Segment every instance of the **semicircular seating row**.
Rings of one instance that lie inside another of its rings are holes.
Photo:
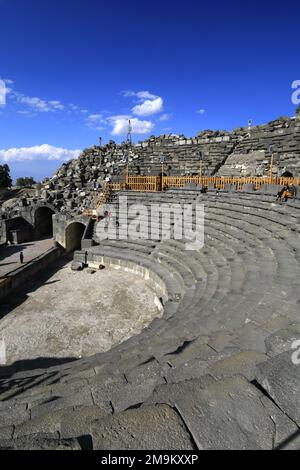
[[[168,292],[163,317],[155,320],[141,333],[107,352],[43,370],[5,372],[0,380],[0,431],[1,445],[13,448],[32,448],[161,449],[271,449],[281,447],[300,448],[300,368],[293,359],[293,342],[300,338],[299,308],[300,304],[300,201],[291,201],[285,204],[276,203],[272,197],[245,193],[199,194],[195,191],[175,190],[164,193],[126,193],[128,204],[139,203],[148,207],[153,203],[203,202],[205,209],[205,241],[203,249],[196,251],[185,250],[184,240],[105,240],[90,250],[89,257],[98,256],[133,262],[154,272],[163,280]]]

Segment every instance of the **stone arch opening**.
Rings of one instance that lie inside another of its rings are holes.
[[[293,173],[289,172],[291,171],[286,171],[280,176],[284,177],[291,178],[294,176]]]
[[[73,222],[68,225],[66,229],[65,240],[65,247],[67,252],[70,252],[81,248],[81,241],[85,230],[85,226],[83,223],[79,222]]]
[[[54,211],[45,205],[44,207],[40,207],[36,209],[34,216],[35,237],[39,239],[39,238],[47,236],[53,236],[53,222],[52,217],[54,213]]]

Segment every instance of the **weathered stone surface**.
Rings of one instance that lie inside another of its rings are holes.
[[[127,381],[132,384],[138,385],[140,384],[151,383],[157,385],[160,383],[164,383],[164,379],[163,377],[168,367],[164,367],[155,360],[151,360],[153,361],[141,365],[136,367],[128,372],[125,373]]]
[[[71,269],[74,271],[79,271],[83,270],[84,266],[83,263],[77,262],[72,262]]]
[[[284,450],[299,450],[300,446],[300,434],[298,426],[286,415],[270,401],[267,397],[264,396],[260,398],[262,403],[274,424],[273,445],[273,449]]]
[[[262,402],[263,394],[243,378],[237,376],[218,381],[213,381],[201,389],[201,381],[195,380],[158,388],[149,401],[153,403],[171,402],[172,406],[179,412],[199,449],[274,449],[274,423],[272,417],[275,412],[279,427],[281,417],[284,421],[284,415],[269,399],[267,406]],[[288,423],[288,429],[286,429],[286,422],[284,422],[285,428],[281,430],[277,429],[277,436],[287,437],[294,429],[291,422]]]
[[[194,447],[192,440],[184,424],[176,412],[166,405],[159,405],[157,406],[147,406],[142,409],[133,410],[129,410],[93,424],[91,431],[93,442],[93,448],[97,450],[109,449],[110,450],[127,450],[131,449],[152,450],[192,450]]]
[[[12,438],[13,437],[14,427],[12,424],[11,426],[1,427],[0,428],[0,440],[7,440]]]
[[[5,402],[3,403],[0,402],[0,422],[2,427],[16,424],[17,423],[21,423],[25,421],[30,417],[29,412],[25,404],[19,404],[9,405],[5,406]]]
[[[292,324],[285,328],[277,331],[271,335],[267,337],[265,341],[266,345],[267,353],[270,356],[275,356],[280,354],[286,351],[291,351],[292,347],[294,341],[300,340],[300,324]]]
[[[0,449],[3,450],[81,450],[81,447],[79,443],[76,439],[63,440],[59,439],[58,435],[56,436],[45,435],[45,436],[38,434],[11,440],[0,440]]]
[[[107,416],[107,412],[96,406],[82,406],[74,409],[74,407],[67,408],[34,418],[16,427],[13,434],[14,438],[17,438],[34,434],[53,433],[59,433],[59,436],[64,439],[88,435],[90,431],[90,424],[96,419],[101,419]],[[0,427],[0,436],[2,436],[2,430]],[[12,436],[2,437],[6,439],[10,438]],[[8,428],[6,434],[8,434],[9,430]]]
[[[184,363],[179,366],[180,367],[171,368],[168,370],[165,376],[168,383],[174,383],[201,377],[208,373],[208,366],[207,362],[196,359],[192,360]]]
[[[294,364],[292,360],[292,354],[296,351],[291,350],[278,355],[259,365],[256,378],[259,383],[273,399],[280,408],[295,422],[300,426],[300,396],[299,392],[300,388],[300,372],[299,365]]]
[[[209,367],[208,372],[212,375],[217,378],[221,378],[228,377],[235,375],[241,375],[250,381],[254,380],[256,371],[256,365],[266,359],[266,355],[253,351],[243,351],[243,352],[233,355],[215,362]]]
[[[108,411],[112,410],[116,413],[141,404],[151,395],[155,387],[155,383],[151,382],[152,381],[139,384],[134,384],[114,383],[103,386],[101,384],[97,385],[91,385],[92,393],[95,404]]]
[[[80,390],[75,390],[67,396],[63,397],[52,396],[50,400],[45,403],[38,404],[37,406],[32,406],[31,411],[31,417],[33,418],[41,416],[73,406],[84,405],[94,405],[90,387],[86,386],[79,389]]]
[[[107,415],[107,412],[96,406],[83,406],[75,409],[72,413],[64,414],[61,421],[60,434],[61,438],[65,439],[67,438],[78,437],[90,434],[90,429],[91,423],[95,420],[99,420],[100,423]]]

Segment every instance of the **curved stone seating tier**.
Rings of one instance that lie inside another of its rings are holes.
[[[0,368],[0,446],[8,448],[182,449],[247,449],[300,448],[300,369],[292,360],[292,342],[300,338],[300,234],[300,201],[296,200],[283,204],[275,203],[274,196],[229,192],[200,194],[196,191],[177,190],[164,193],[125,193],[129,204],[174,203],[203,202],[205,209],[205,243],[202,251],[185,250],[185,240],[98,240],[96,227],[93,238],[99,243],[88,250],[88,263],[92,266],[103,264],[134,272],[161,285],[164,316],[156,319],[139,334],[105,353],[48,368],[19,371],[14,368]]]

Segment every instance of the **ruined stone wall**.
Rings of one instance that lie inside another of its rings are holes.
[[[129,174],[134,175],[157,175],[161,173],[160,155],[165,155],[164,173],[168,175],[199,175],[199,151],[203,153],[204,157],[203,170],[206,175],[266,175],[269,169],[270,158],[269,145],[273,145],[276,158],[274,162],[274,174],[280,175],[286,171],[290,171],[297,177],[300,173],[300,113],[295,119],[281,118],[265,125],[249,128],[238,128],[232,132],[222,131],[203,131],[195,137],[187,138],[170,134],[157,137],[151,137],[147,140],[137,143],[129,150],[126,144],[117,145],[113,140],[103,147],[95,147],[85,150],[79,158],[62,165],[55,174],[47,183],[43,192],[46,198],[51,196],[57,205],[64,205],[68,211],[79,205],[77,201],[84,200],[86,190],[92,190],[94,179],[98,184],[102,184],[106,176],[116,179],[123,179],[125,171],[124,154],[129,153]]]
[[[198,175],[200,166],[199,155],[200,150],[204,155],[203,174],[208,175],[237,176],[259,176],[268,175],[271,156],[269,149],[270,145],[274,146],[274,159],[273,174],[280,176],[289,171],[293,176],[300,176],[300,111],[298,110],[295,118],[280,118],[267,124],[250,128],[238,128],[231,132],[225,131],[202,131],[195,137],[187,138],[182,135],[178,136],[172,134],[152,137],[129,148],[125,143],[117,145],[113,140],[103,147],[97,146],[84,150],[79,158],[63,164],[52,177],[46,180],[34,198],[21,199],[6,211],[9,217],[22,215],[28,222],[32,217],[32,209],[37,203],[50,206],[55,213],[66,214],[76,217],[81,215],[85,207],[94,207],[94,185],[101,186],[107,176],[116,181],[123,181],[126,168],[123,155],[129,154],[129,174],[134,175],[159,175],[162,170],[160,155],[166,156],[163,170],[166,175]]]

